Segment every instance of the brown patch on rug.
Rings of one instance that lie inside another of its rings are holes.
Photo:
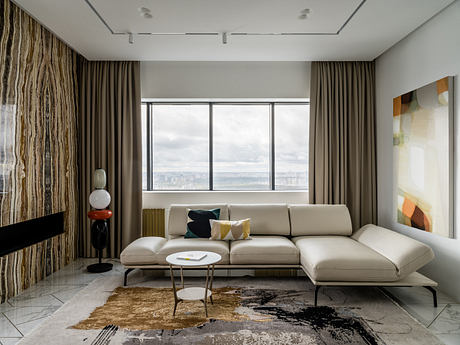
[[[204,306],[201,301],[184,301],[179,303],[177,309],[175,318],[172,316],[174,304],[173,292],[171,288],[158,288],[136,287],[127,288],[117,287],[104,305],[96,308],[87,319],[71,327],[77,329],[102,329],[109,324],[132,330],[147,330],[162,329],[173,330],[199,326],[211,319],[227,321],[243,321],[248,320],[250,316],[239,313],[235,310],[241,306],[241,291],[229,287],[213,289],[213,304],[208,302],[208,318],[205,317]]]

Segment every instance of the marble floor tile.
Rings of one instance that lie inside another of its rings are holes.
[[[45,295],[34,297],[36,296],[31,296],[27,294],[22,294],[8,300],[11,305],[15,307],[40,307],[55,306],[59,307],[63,304],[61,301],[52,295]]]
[[[15,325],[21,333],[25,336],[47,319],[52,313],[44,317],[36,319],[26,322]]]
[[[442,312],[447,305],[448,304],[438,304],[438,308],[434,308],[432,304],[404,304],[404,308],[410,315],[416,319],[426,327],[428,327]]]
[[[440,314],[433,322],[430,326],[429,329],[436,333],[455,334],[460,335],[460,304],[448,304]]]
[[[57,291],[63,287],[55,286],[51,286],[36,284],[35,284],[23,291],[18,295],[10,299],[10,300],[18,296],[27,296],[31,298],[36,297],[40,297],[45,295],[49,295]]]
[[[60,307],[56,306],[50,306],[48,307],[19,307],[9,311],[5,312],[4,315],[16,326],[39,319],[44,318],[50,315]]]
[[[0,313],[13,309],[14,307],[9,304],[7,300],[6,302],[5,302],[1,304],[0,305]]]
[[[22,337],[22,335],[19,331],[13,324],[10,320],[9,320],[2,314],[0,314],[0,337]]]
[[[22,338],[16,337],[0,337],[0,344],[5,345],[14,345],[18,343],[21,339]]]
[[[388,291],[391,295],[402,302],[409,305],[418,304],[429,304],[433,305],[433,300],[432,293],[426,289],[422,287],[385,287],[384,290]],[[455,303],[453,299],[446,295],[438,291],[437,294],[438,304],[442,304]]]
[[[71,299],[73,296],[86,286],[87,285],[80,285],[76,286],[71,286],[61,287],[61,289],[53,293],[52,295],[60,301],[64,303]]]
[[[87,285],[95,279],[102,277],[100,274],[88,273],[85,267],[85,271],[82,270],[78,271],[60,271],[52,275],[37,283],[38,286],[52,286],[75,285]]]
[[[436,334],[437,337],[443,342],[447,345],[459,345],[460,343],[460,334]]]

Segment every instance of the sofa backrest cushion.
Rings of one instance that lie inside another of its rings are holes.
[[[200,210],[207,210],[219,208],[220,210],[220,220],[228,220],[228,208],[227,204],[172,204],[169,211],[168,222],[168,227],[167,231],[169,236],[180,236],[186,234],[187,222],[187,209]]]
[[[431,248],[425,244],[409,237],[391,230],[371,224],[368,224],[359,229],[356,233],[353,234],[352,238],[377,252],[391,261],[396,267],[398,271],[400,279],[401,279],[416,271],[434,258],[434,254]]]
[[[250,218],[251,235],[290,235],[290,225],[287,204],[231,204],[229,207],[230,220],[240,220]]]
[[[307,205],[293,204],[289,206],[291,226],[291,236],[318,235],[335,235],[350,236],[352,233],[352,224],[348,208],[344,205],[322,205],[318,204],[312,205]]]

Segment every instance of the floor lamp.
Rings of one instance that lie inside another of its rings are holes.
[[[113,265],[110,263],[102,263],[102,255],[103,249],[107,247],[109,236],[108,220],[112,215],[112,211],[107,208],[111,201],[111,195],[105,190],[106,184],[106,172],[102,169],[97,169],[94,173],[94,184],[95,190],[89,195],[89,203],[95,209],[88,212],[88,216],[93,222],[91,229],[91,243],[98,253],[99,262],[98,263],[87,266],[87,271],[94,273],[99,273],[109,271],[112,269]]]

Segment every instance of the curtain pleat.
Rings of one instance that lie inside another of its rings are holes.
[[[313,62],[311,69],[310,128],[309,163],[309,202],[315,204],[346,204],[350,211],[354,229],[369,223],[377,223],[376,176],[375,89],[375,71],[374,62]]]
[[[142,202],[141,149],[141,107],[140,84],[140,62],[128,61],[84,61],[80,65],[80,79],[79,182],[81,227],[79,237],[79,255],[85,257],[94,257],[97,253],[91,245],[90,236],[91,223],[86,214],[90,209],[88,198],[93,189],[93,174],[95,169],[104,168],[107,174],[107,189],[113,199],[108,208],[113,211],[113,216],[109,221],[110,237],[108,246],[105,252],[105,257],[118,257],[121,251],[131,242],[141,236]]]

